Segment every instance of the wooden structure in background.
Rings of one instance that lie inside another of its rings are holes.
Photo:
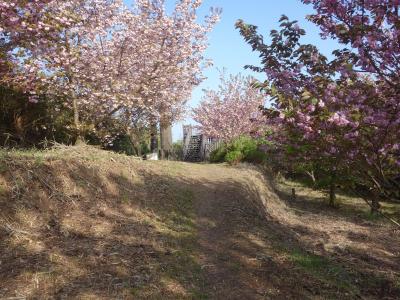
[[[222,143],[220,140],[214,138],[208,137],[200,132],[198,129],[190,125],[183,125],[183,156],[185,161],[197,162],[204,161],[208,159],[211,152],[220,147]]]

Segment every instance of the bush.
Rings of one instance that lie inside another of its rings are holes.
[[[243,153],[241,151],[235,150],[233,151],[229,151],[225,156],[225,161],[231,164],[235,164],[241,162],[243,159]]]
[[[150,153],[151,153],[151,151],[148,143],[144,141],[143,140],[140,144],[140,154],[142,155],[146,155]]]
[[[55,142],[67,144],[73,143],[75,135],[74,130],[71,129],[73,122],[73,115],[71,110],[66,108],[60,110],[56,109],[62,106],[63,99],[50,99],[43,95],[39,95],[39,103],[30,103],[27,95],[16,88],[0,86],[0,146],[13,148],[14,147],[33,147],[44,148],[48,146],[47,142]]]
[[[210,153],[210,162],[215,163],[220,163],[225,161],[225,157],[227,153],[227,150],[226,145],[222,145],[222,146],[218,148]]]
[[[181,161],[184,159],[183,154],[183,140],[182,142],[181,140],[174,143],[173,142],[172,148],[171,159]]]
[[[262,151],[257,149],[257,150],[250,152],[246,155],[244,160],[247,162],[251,163],[260,164],[265,162],[267,158],[266,153]]]
[[[234,140],[228,144],[224,145],[210,153],[210,162],[214,163],[223,162],[227,162],[232,164],[237,163],[244,161],[251,163],[263,163],[266,159],[266,155],[263,151],[259,150],[259,141],[250,137],[243,136]]]
[[[116,137],[111,146],[107,147],[104,147],[108,150],[111,150],[118,153],[123,153],[130,156],[135,155],[137,155],[137,152],[133,145],[129,136],[127,135],[123,135],[121,134]]]
[[[232,141],[229,147],[230,151],[239,151],[244,154],[242,155],[245,157],[251,153],[252,152],[257,151],[258,147],[257,142],[256,140],[246,136],[242,136]]]

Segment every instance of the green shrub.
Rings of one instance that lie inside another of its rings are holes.
[[[183,154],[183,141],[181,140],[174,143],[173,142],[172,148],[171,159],[180,161],[184,159]]]
[[[253,138],[246,136],[242,136],[232,141],[228,148],[228,152],[234,152],[239,151],[242,155],[240,161],[245,161],[251,163],[263,163],[266,159],[266,155],[263,151],[259,150],[259,141]],[[238,154],[232,154],[233,157]]]
[[[118,153],[123,153],[127,155],[131,155],[131,156],[136,154],[136,150],[135,150],[130,138],[128,135],[120,135],[114,140],[113,144],[110,148],[110,150],[112,150]]]
[[[244,160],[247,162],[251,163],[260,164],[266,161],[267,158],[266,153],[260,150],[256,149],[256,150],[250,152],[245,156]]]
[[[258,145],[256,140],[246,136],[242,136],[232,141],[229,147],[228,147],[230,151],[239,151],[242,153],[244,158],[248,156],[249,154],[258,150]]]
[[[264,151],[259,150],[259,141],[250,137],[246,136],[242,136],[235,139],[228,144],[226,144],[211,152],[210,157],[210,162],[214,163],[227,162],[232,164],[237,163],[244,161],[251,163],[263,163],[266,159],[266,155]]]
[[[223,162],[225,161],[225,157],[227,153],[226,145],[222,145],[222,146],[218,148],[210,153],[210,162],[214,163],[218,163]]]
[[[226,153],[225,157],[225,161],[231,164],[235,164],[241,162],[243,159],[243,153],[241,151],[235,150],[233,151],[229,151],[231,152]]]

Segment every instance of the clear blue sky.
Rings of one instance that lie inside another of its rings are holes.
[[[218,7],[223,9],[221,20],[216,26],[214,30],[209,36],[209,47],[206,53],[206,57],[211,58],[215,65],[209,69],[204,73],[207,78],[193,93],[192,98],[189,102],[189,106],[194,107],[198,104],[202,96],[202,90],[205,88],[215,88],[218,84],[219,73],[218,69],[226,69],[227,73],[235,74],[240,72],[244,74],[251,74],[261,79],[260,75],[255,74],[250,71],[244,70],[244,66],[248,64],[259,65],[259,59],[257,54],[252,52],[250,46],[244,42],[238,31],[234,27],[236,20],[241,19],[248,23],[258,26],[261,33],[267,36],[271,29],[278,29],[278,21],[281,15],[285,14],[292,20],[298,20],[300,26],[306,30],[307,34],[303,41],[307,43],[312,43],[317,45],[322,53],[329,56],[333,49],[337,48],[336,42],[329,40],[322,40],[319,36],[319,29],[313,24],[306,20],[306,15],[313,13],[312,6],[302,4],[300,0],[204,0],[198,15],[201,21],[209,11],[210,7]],[[173,137],[174,141],[182,139],[182,122],[174,125],[173,132]],[[166,0],[168,9],[172,9],[176,0]],[[129,5],[135,0],[124,0]],[[192,123],[190,118],[183,123]]]

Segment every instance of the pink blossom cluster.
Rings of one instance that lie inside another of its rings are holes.
[[[307,4],[312,4],[317,13],[309,16],[309,19],[315,23],[321,28],[323,36],[337,38],[340,42],[349,46],[355,51],[354,62],[355,66],[359,67],[365,71],[375,74],[392,86],[400,84],[399,79],[400,62],[399,57],[400,53],[399,0],[323,0],[302,0]]]
[[[393,167],[393,173],[400,173],[400,152],[398,148],[400,137],[400,17],[400,1],[386,0],[302,0],[307,4],[312,4],[316,12],[308,18],[321,28],[323,36],[336,38],[350,49],[336,51],[336,57],[335,68],[341,73],[344,90],[339,86],[324,95],[330,100],[335,102],[335,108],[343,111],[348,123],[348,129],[343,136],[345,142],[350,143],[347,149],[351,160],[362,157],[368,166],[369,177],[374,178],[378,189],[382,189],[378,182],[385,182],[385,171]]]
[[[266,110],[267,122],[275,131],[269,138],[282,152],[286,151],[287,157],[297,162],[310,162],[322,166],[333,174],[339,171],[349,174],[376,190],[383,191],[385,186],[394,184],[389,179],[400,173],[400,152],[398,148],[400,137],[400,79],[399,64],[400,50],[398,36],[400,20],[398,13],[399,4],[392,1],[377,1],[315,0],[311,1],[318,13],[310,18],[329,36],[338,37],[341,42],[357,40],[362,41],[364,52],[356,45],[350,43],[351,49],[343,49],[335,51],[336,58],[331,62],[321,54],[315,46],[301,43],[300,38],[306,33],[284,16],[281,19],[281,31],[272,31],[270,44],[266,45],[254,26],[239,21],[237,25],[245,39],[259,52],[263,62],[263,67],[250,67],[254,70],[265,73],[267,77],[264,88],[270,96],[273,103],[272,107]],[[371,21],[364,20],[364,30],[357,20],[364,17]]]
[[[31,96],[31,101],[36,103],[38,94],[45,94],[64,99],[64,107],[73,108],[76,128],[85,122],[99,126],[110,117],[118,118],[131,114],[139,110],[146,111],[148,116],[154,119],[166,118],[172,121],[182,117],[185,110],[185,105],[193,90],[203,79],[203,71],[210,63],[203,57],[207,46],[207,35],[219,18],[219,10],[213,10],[203,23],[199,23],[196,17],[196,12],[203,1],[197,0],[179,0],[173,12],[168,14],[163,1],[136,0],[131,8],[126,7],[122,0],[46,0],[25,1],[13,0],[0,1],[0,36],[5,39],[6,45],[0,54],[2,65],[0,69],[0,83],[22,86]]]
[[[264,105],[265,99],[265,95],[253,86],[255,79],[251,77],[245,77],[241,75],[231,76],[227,77],[221,73],[221,82],[218,90],[206,90],[202,100],[199,106],[193,110],[193,119],[198,123],[202,133],[210,137],[218,138],[224,141],[229,141],[243,135],[258,134],[264,127],[261,109]]]

